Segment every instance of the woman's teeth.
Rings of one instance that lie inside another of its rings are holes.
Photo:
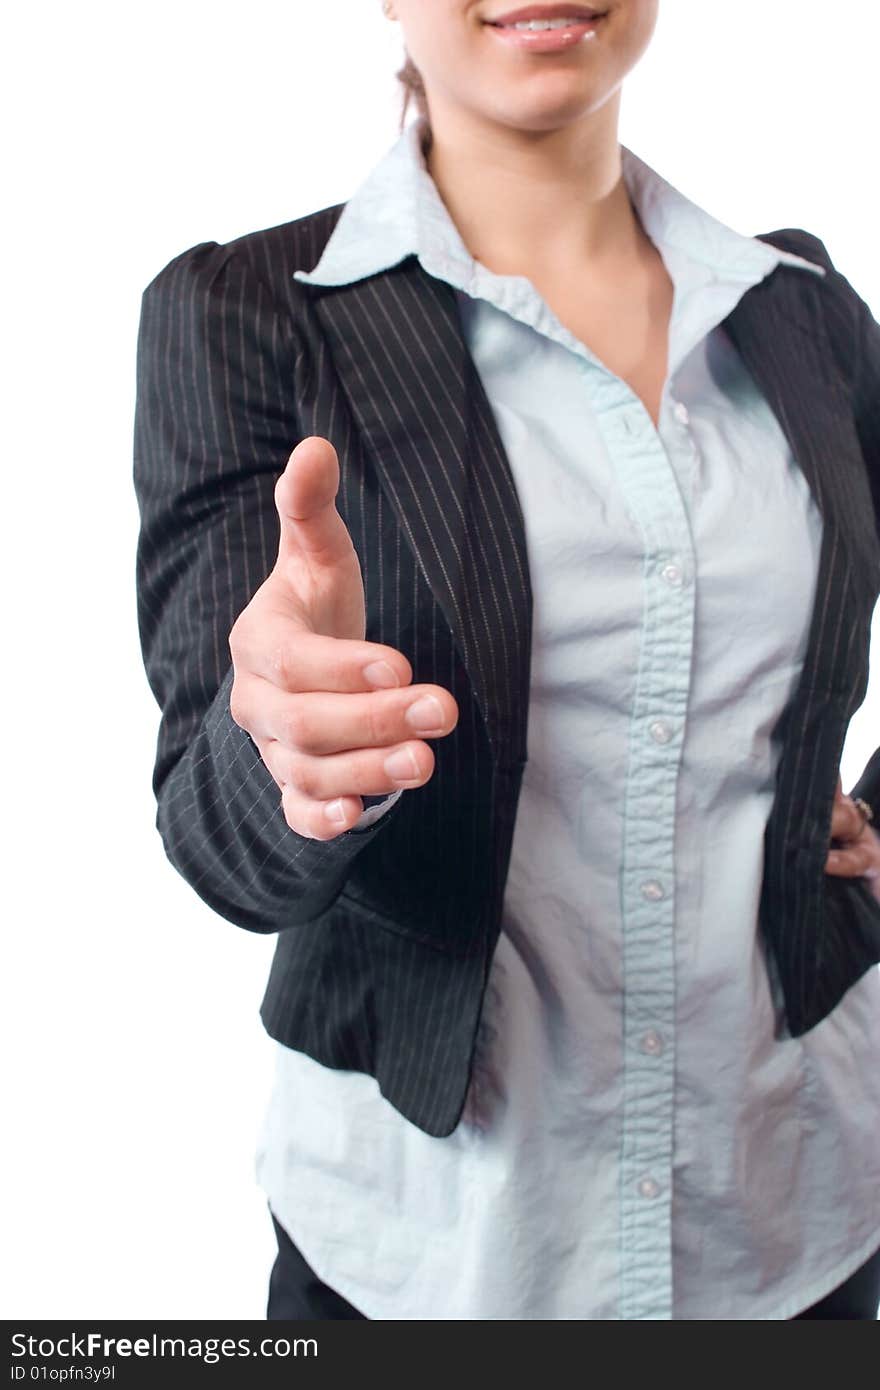
[[[582,21],[572,18],[558,18],[560,19],[520,21],[513,24],[501,25],[497,27],[514,28],[520,30],[545,30],[570,27]]]

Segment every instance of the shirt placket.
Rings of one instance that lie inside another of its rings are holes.
[[[630,718],[628,759],[624,795],[622,862],[619,881],[624,989],[622,1034],[623,1066],[619,1201],[620,1312],[623,1319],[671,1319],[673,1302],[671,1226],[675,1081],[675,830],[677,786],[690,684],[693,642],[695,553],[688,511],[673,462],[645,407],[625,383],[605,372],[591,373],[593,407],[628,509],[643,538],[643,601],[637,678]]]

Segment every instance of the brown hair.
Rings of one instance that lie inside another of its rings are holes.
[[[402,103],[400,119],[400,129],[403,130],[410,100],[414,99],[418,114],[429,120],[429,115],[425,90],[420,72],[413,62],[407,51],[402,67],[395,74],[403,89]]]

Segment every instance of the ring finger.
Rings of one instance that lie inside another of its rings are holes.
[[[399,789],[423,785],[434,772],[435,756],[431,747],[423,741],[411,740],[378,748],[367,748],[314,756],[292,750],[275,738],[256,742],[261,756],[279,787],[292,784],[303,796],[314,801],[327,801],[342,795],[354,799],[366,795],[385,795]]]

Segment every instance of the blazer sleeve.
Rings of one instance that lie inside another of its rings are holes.
[[[301,433],[292,402],[297,333],[238,249],[207,241],[182,252],[143,291],[137,347],[133,480],[140,518],[136,560],[137,617],[145,671],[161,712],[152,784],[157,803],[156,822],[168,859],[200,897],[221,916],[244,929],[266,933],[307,922],[328,909],[342,889],[355,859],[399,812],[400,798],[372,822],[323,842],[300,836],[285,821],[278,788],[250,736],[233,721],[229,706],[233,674],[228,636],[235,620],[274,566],[279,539],[273,487]]]
[[[828,322],[833,346],[846,376],[852,383],[852,396],[855,422],[868,474],[879,544],[880,540],[880,326],[868,305],[843,274],[836,269],[823,243],[816,238],[822,261],[830,272],[831,280],[838,293],[829,297]],[[880,829],[880,746],[872,754],[849,795],[861,797],[873,808],[876,824]]]
[[[858,328],[857,371],[854,397],[857,427],[866,463],[873,500],[875,521],[880,543],[880,326],[869,307],[860,297],[856,296],[858,303]],[[873,809],[875,826],[880,830],[880,746],[877,747],[850,793],[854,797],[862,797]]]

